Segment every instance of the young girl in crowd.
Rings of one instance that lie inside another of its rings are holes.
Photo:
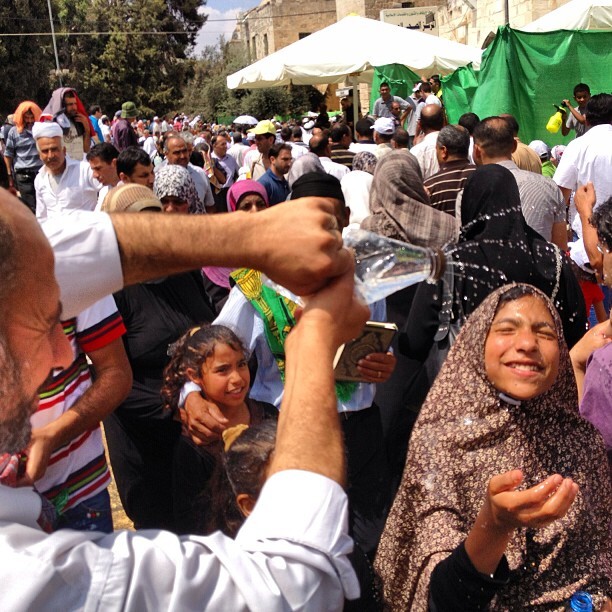
[[[203,396],[217,408],[228,420],[227,428],[239,425],[253,425],[270,416],[276,416],[275,409],[249,399],[250,374],[248,366],[248,357],[243,343],[229,328],[219,325],[192,328],[171,348],[172,358],[165,371],[162,395],[165,406],[176,413],[180,413],[179,404],[180,390],[185,382],[192,381],[201,387]],[[207,445],[196,445],[189,436],[182,435],[175,453],[172,497],[177,528],[181,533],[194,533],[200,531],[204,520],[197,497],[207,486],[222,447],[221,439]]]

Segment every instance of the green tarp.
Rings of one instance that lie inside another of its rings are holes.
[[[612,31],[559,31],[547,33],[526,33],[504,26],[499,28],[496,38],[484,54],[478,81],[470,106],[469,99],[463,102],[460,94],[455,92],[462,86],[461,79],[455,77],[456,73],[445,79],[450,95],[444,94],[445,103],[450,117],[456,118],[470,109],[482,118],[504,112],[513,114],[519,122],[521,140],[527,143],[534,139],[542,139],[550,145],[562,143],[573,137],[563,138],[560,131],[555,135],[548,133],[545,128],[548,119],[555,111],[553,104],[561,104],[563,99],[573,100],[573,86],[583,81],[590,86],[592,94],[612,91]]]
[[[406,99],[412,92],[413,84],[420,80],[420,76],[415,73],[408,68],[398,64],[391,64],[375,68],[372,85],[372,94],[370,98],[370,107],[369,112],[372,113],[375,101],[379,96],[380,83],[385,82],[389,84],[392,94]]]
[[[553,135],[545,130],[546,122],[555,111],[553,104],[560,104],[564,98],[573,101],[573,86],[581,82],[589,84],[592,94],[612,91],[612,31],[560,31],[545,33],[528,33],[501,26],[494,41],[484,53],[480,71],[476,73],[470,65],[442,78],[445,105],[450,122],[456,122],[463,113],[473,111],[482,118],[504,112],[513,114],[519,122],[521,140],[527,143],[534,139],[541,139],[550,145],[566,143],[574,137],[573,131],[568,137],[563,138],[560,131]],[[394,66],[377,67],[373,83],[372,98],[376,98],[382,75],[390,75],[388,79],[395,95],[401,95],[419,77],[406,68]],[[402,70],[407,74],[403,83],[404,89],[393,78],[401,78]]]

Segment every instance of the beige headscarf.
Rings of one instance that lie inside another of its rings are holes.
[[[102,206],[102,210],[106,212],[139,212],[145,209],[157,210],[162,211],[162,204],[155,196],[152,190],[145,186],[133,183],[118,186],[110,190],[104,199]]]
[[[439,248],[449,242],[454,242],[458,234],[458,223],[451,215],[438,211],[429,205],[429,198],[423,186],[422,174],[416,157],[406,150],[396,150],[384,156],[377,164],[370,193],[370,206],[371,216],[363,220],[361,228],[392,238],[423,247]]]
[[[375,566],[383,580],[385,601],[391,610],[427,611],[430,578],[434,568],[466,538],[481,507],[490,477],[517,468],[523,469],[525,489],[556,473],[572,478],[581,488],[566,516],[541,529],[517,529],[505,552],[511,572],[510,581],[492,601],[492,610],[562,610],[574,591],[589,591],[598,609],[612,589],[610,526],[611,494],[607,463],[602,440],[593,426],[579,416],[576,386],[559,316],[548,298],[534,287],[522,284],[544,301],[553,316],[560,343],[559,375],[551,390],[516,407],[504,401],[485,375],[484,344],[500,299],[512,286],[507,285],[493,292],[468,318],[426,400],[413,431],[403,479],[383,533]]]

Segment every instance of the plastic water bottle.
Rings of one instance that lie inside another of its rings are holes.
[[[578,591],[573,594],[566,609],[567,611],[572,612],[593,612],[594,608],[592,599],[589,593],[582,591]]]
[[[346,231],[343,243],[355,251],[355,277],[356,289],[365,302],[370,304],[386,297],[404,288],[425,280],[436,280],[443,274],[446,264],[446,259],[442,251],[412,245],[360,229]]]
[[[345,246],[352,248],[355,254],[355,289],[358,296],[367,304],[372,304],[404,288],[425,280],[436,280],[442,276],[446,266],[446,259],[442,251],[412,245],[367,231],[358,229],[347,230],[343,236]],[[286,289],[266,278],[262,282],[299,305],[303,305],[303,301]]]

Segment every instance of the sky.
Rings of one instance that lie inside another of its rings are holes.
[[[196,56],[206,45],[217,45],[220,35],[224,35],[226,39],[230,38],[237,22],[233,21],[213,21],[221,19],[234,19],[239,13],[259,5],[259,0],[208,0],[206,6],[201,9],[202,12],[208,15],[208,20],[204,27],[200,30],[198,36],[194,53]]]

